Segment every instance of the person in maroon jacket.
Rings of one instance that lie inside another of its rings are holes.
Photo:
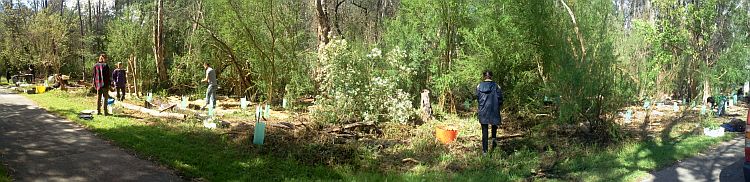
[[[103,104],[104,112],[105,117],[110,114],[107,111],[107,101],[109,97],[108,91],[111,81],[111,74],[110,69],[106,62],[106,54],[100,54],[98,61],[94,66],[93,71],[93,85],[96,90],[97,94],[97,115],[101,115],[101,111],[100,109]]]
[[[123,101],[125,98],[126,91],[125,93],[126,84],[127,80],[126,79],[126,70],[121,68],[121,62],[116,63],[116,69],[112,72],[112,76],[113,82],[115,86],[116,92],[116,96],[119,101]]]

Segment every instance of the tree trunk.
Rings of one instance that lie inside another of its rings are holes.
[[[88,22],[89,30],[92,30],[92,13],[91,0],[88,0],[88,5],[87,3],[88,9]]]
[[[704,105],[707,105],[707,98],[711,96],[710,85],[709,80],[708,82],[707,76],[704,81],[703,92],[703,101]]]
[[[85,42],[83,41],[85,36],[84,26],[83,22],[82,15],[80,0],[77,0],[77,7],[79,18],[79,24],[81,37],[80,41],[81,45],[80,49],[85,50]],[[83,54],[81,52],[80,56],[82,67],[81,67],[85,73],[85,58]]]
[[[160,85],[166,83],[168,78],[167,73],[166,67],[164,63],[163,27],[163,18],[164,20],[163,11],[163,0],[157,0],[157,14],[156,23],[154,29],[154,51],[156,67],[158,78],[159,76]]]
[[[137,97],[140,97],[139,92],[140,92],[138,75],[136,57],[134,54],[131,54],[128,59],[128,65],[127,74],[129,74],[130,81],[128,81],[130,86],[128,87],[130,93]]]
[[[326,1],[328,0],[316,0],[316,5],[318,24],[318,29],[319,51],[320,51],[323,46],[329,43],[330,26],[329,17],[326,5]]]
[[[133,62],[134,68],[133,66],[134,76],[134,80],[133,84],[135,85],[136,96],[138,97],[142,97],[143,95],[143,82],[141,76],[141,71],[138,66],[139,65],[137,61],[137,56],[134,55],[133,58]]]
[[[577,23],[576,18],[573,12],[570,8],[565,2],[564,0],[560,0],[561,3],[567,11],[572,21],[574,28],[574,32],[576,33],[577,37],[579,40],[581,52],[581,56],[580,58],[582,64],[585,59],[586,55],[586,50],[582,33],[579,31],[579,27]]]
[[[96,25],[97,35],[102,36],[103,34],[103,29],[102,24],[103,19],[102,14],[104,14],[103,11],[102,4],[101,0],[99,0],[96,10]],[[104,40],[100,40],[96,42],[98,46],[97,49],[101,50],[103,42],[102,44],[102,41]]]
[[[268,104],[272,103],[273,99],[274,88],[273,87],[276,76],[275,57],[275,49],[276,35],[274,31],[275,29],[275,23],[273,5],[273,1],[270,1],[271,5],[271,16],[270,20],[266,21],[270,21],[269,34],[270,32],[271,40],[270,60],[271,70],[271,74],[269,75],[269,79],[268,100]]]

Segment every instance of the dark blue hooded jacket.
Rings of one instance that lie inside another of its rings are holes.
[[[479,123],[484,124],[499,125],[501,120],[500,112],[500,108],[503,103],[503,99],[502,92],[499,86],[494,82],[490,80],[486,80],[482,82],[477,86],[476,94],[478,101],[478,113]]]

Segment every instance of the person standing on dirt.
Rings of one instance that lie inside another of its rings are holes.
[[[99,109],[103,106],[105,116],[110,115],[107,112],[107,101],[109,97],[108,90],[109,92],[109,88],[111,81],[111,77],[110,79],[111,74],[110,69],[106,62],[106,54],[100,54],[98,61],[94,66],[93,71],[93,85],[96,90],[97,94],[97,115],[101,115],[101,110]]]
[[[10,82],[13,85],[15,85],[16,79],[13,78],[16,73],[15,73],[16,71],[15,70],[16,68],[12,66],[10,66],[9,65],[8,70],[6,74],[9,84]]]
[[[202,82],[206,82],[208,83],[208,87],[206,93],[206,104],[202,109],[210,106],[213,108],[217,107],[216,106],[216,97],[215,93],[218,86],[217,81],[215,70],[211,68],[208,62],[204,62],[203,66],[206,70],[206,75]]]
[[[488,146],[488,130],[491,124],[492,151],[496,146],[496,133],[501,120],[500,112],[500,108],[503,103],[503,97],[501,89],[497,83],[492,80],[492,71],[484,71],[482,75],[484,80],[477,86],[476,92],[478,104],[478,118],[481,125],[482,135],[481,139],[483,156],[487,154]]]
[[[6,73],[5,75],[8,83],[15,84],[13,83],[12,83],[11,79],[12,73],[13,72],[11,67],[8,62],[7,60],[5,63],[5,73]]]
[[[28,74],[32,75],[31,76],[29,80],[27,82],[31,84],[35,82],[34,81],[36,78],[36,70],[33,64],[29,64],[28,69]]]
[[[125,90],[126,84],[126,70],[121,68],[122,64],[123,63],[119,62],[116,64],[116,68],[112,73],[112,77],[116,92],[116,96],[119,101],[123,101],[125,98],[125,94],[126,94]]]

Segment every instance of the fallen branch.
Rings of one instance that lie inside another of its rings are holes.
[[[168,118],[175,119],[184,120],[187,116],[183,114],[172,113],[160,112],[156,110],[149,109],[142,107],[130,104],[124,102],[120,102],[123,107],[128,109],[137,111],[148,114],[152,116],[164,118]]]
[[[335,132],[340,132],[343,130],[349,130],[353,128],[362,127],[364,126],[375,127],[375,125],[374,123],[356,122],[358,123],[353,123],[344,125],[339,127],[331,128],[324,131],[328,133]]]
[[[172,109],[178,104],[171,104],[171,105],[164,107],[160,107],[160,108],[159,112],[163,112],[170,109]]]

